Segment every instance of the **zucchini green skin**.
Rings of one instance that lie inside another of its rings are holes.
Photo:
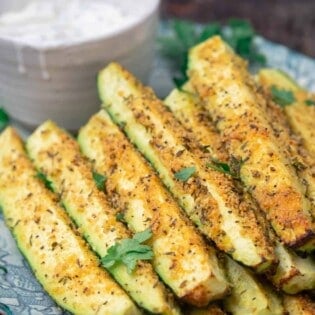
[[[74,220],[80,231],[95,252],[101,257],[105,256],[110,247],[120,240],[131,237],[129,230],[120,222],[116,220],[116,211],[109,204],[104,195],[97,187],[93,179],[91,166],[81,153],[77,141],[51,121],[47,121],[37,128],[27,141],[27,150],[36,167],[52,182],[54,190],[60,195],[60,199],[69,215]],[[130,275],[124,263],[116,264],[108,270],[116,280],[126,291],[138,305],[153,313],[168,314],[180,314],[173,303],[171,296],[157,276],[149,262],[139,261],[135,270]]]
[[[185,92],[177,90],[172,91],[170,95],[165,100],[165,104],[169,107],[176,117],[185,127],[191,129],[199,143],[208,148],[213,156],[223,162],[228,162],[226,150],[222,146],[222,139],[215,129],[207,111],[201,106],[198,97],[190,92],[190,87],[186,84],[184,87]],[[284,247],[272,231],[269,223],[262,214],[256,204],[252,204],[252,209],[260,219],[260,224],[270,235],[275,244],[275,253],[279,263],[275,270],[274,274],[270,275],[270,279],[276,287],[289,294],[294,294],[301,291],[315,289],[315,264],[314,259],[310,256],[303,258],[300,257],[290,250]],[[315,179],[315,174],[312,178],[312,173],[308,173],[309,169],[308,165],[303,158],[307,158],[306,154],[295,142],[296,140],[292,138],[287,128],[285,118],[279,112],[281,108],[275,108],[268,102],[267,107],[270,120],[281,143],[290,143],[288,155],[289,154],[291,159],[303,159],[302,164],[306,166],[301,170],[301,175],[309,174],[303,178],[308,180],[309,187]],[[251,198],[245,191],[246,198]]]
[[[119,129],[111,120],[105,111],[101,110],[98,114],[94,115],[90,120],[79,132],[78,139],[82,151],[92,162],[94,170],[98,173],[106,175],[106,193],[112,204],[124,214],[124,219],[134,232],[138,232],[150,227],[153,233],[151,241],[152,248],[154,253],[153,266],[162,279],[174,292],[180,298],[191,304],[199,306],[205,306],[212,300],[220,298],[227,292],[228,286],[223,273],[220,269],[215,253],[208,248],[201,237],[183,215],[179,207],[166,190],[154,172]]]
[[[233,183],[227,175],[205,167],[205,162],[199,155],[198,148],[194,146],[195,141],[176,120],[163,104],[156,97],[151,90],[142,86],[133,76],[117,64],[113,63],[100,72],[98,79],[99,92],[105,109],[109,112],[114,121],[121,126],[129,138],[157,171],[162,180],[193,222],[197,225],[201,232],[214,241],[219,249],[231,254],[233,258],[260,271],[267,269],[275,263],[273,254],[266,237],[258,225],[251,209],[241,199],[235,191]],[[195,174],[186,181],[176,179],[175,174],[184,168],[194,166],[196,170]],[[248,233],[248,226],[254,227],[252,233]],[[265,255],[269,248],[271,252]]]
[[[103,268],[99,267],[99,262],[97,258],[90,250],[84,241],[79,237],[70,220],[58,203],[54,194],[46,189],[41,180],[37,178],[37,172],[27,157],[21,140],[15,131],[10,126],[0,136],[0,202],[6,223],[13,235],[20,250],[27,260],[38,280],[51,297],[62,307],[75,314],[114,314],[118,315],[125,314],[141,314],[129,297],[111,278]]]
[[[222,136],[226,141],[229,154],[243,161],[240,173],[241,180],[263,209],[280,239],[288,246],[311,252],[315,247],[315,226],[311,216],[311,209],[309,200],[304,196],[304,188],[289,161],[283,153],[270,125],[264,107],[261,103],[262,99],[257,97],[257,87],[247,71],[245,62],[235,55],[228,45],[217,35],[190,50],[189,61],[189,79],[192,86],[204,103]]]
[[[226,260],[225,264],[228,277],[232,285],[232,290],[230,295],[224,299],[223,303],[226,310],[234,315],[242,315],[246,314],[257,315],[284,315],[284,309],[280,297],[266,284],[262,285],[262,283],[253,275],[251,271],[241,266],[230,258],[226,256],[225,259]]]

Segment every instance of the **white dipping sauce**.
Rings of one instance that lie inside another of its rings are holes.
[[[104,36],[114,32],[133,22],[135,17],[123,11],[119,6],[112,4],[105,0],[38,0],[30,3],[22,10],[18,12],[6,12],[0,16],[0,38],[4,38],[19,44],[31,46],[35,48],[50,48],[56,46],[72,44]]]

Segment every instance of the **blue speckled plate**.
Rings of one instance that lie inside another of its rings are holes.
[[[66,314],[66,312],[62,311],[43,290],[34,277],[27,264],[19,252],[11,235],[4,223],[0,214],[0,266],[5,266],[8,272],[6,275],[0,269],[0,302],[9,306],[14,315],[49,315]],[[281,45],[276,44],[261,38],[257,38],[257,44],[261,51],[267,56],[268,66],[278,68],[287,72],[291,75],[303,86],[315,92],[315,60],[293,51]],[[167,61],[157,55],[149,84],[152,86],[159,96],[163,97],[169,92],[172,87],[172,76]]]

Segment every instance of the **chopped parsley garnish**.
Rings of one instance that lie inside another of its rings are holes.
[[[1,315],[3,311],[5,315],[13,315],[13,314],[9,307],[6,305],[2,303],[0,303],[0,313]]]
[[[255,31],[250,23],[246,20],[234,19],[230,19],[225,26],[215,22],[196,27],[195,23],[188,21],[175,19],[170,22],[170,34],[159,39],[161,52],[165,57],[169,58],[173,65],[175,72],[174,82],[179,89],[187,80],[188,52],[191,47],[208,39],[216,35],[220,35],[235,51],[238,54],[253,64],[259,64],[264,65],[266,61],[265,56],[258,52],[254,43],[254,39],[256,35]]]
[[[222,173],[229,175],[231,175],[231,171],[230,167],[227,163],[221,162],[215,159],[212,159],[212,161],[206,164],[206,166],[215,170]]]
[[[10,120],[8,115],[6,111],[1,107],[0,108],[0,131],[1,131],[8,125]]]
[[[116,219],[121,222],[125,223],[126,221],[125,220],[124,213],[120,212],[119,211],[116,215]]]
[[[275,102],[279,105],[283,107],[290,105],[296,101],[294,94],[291,90],[282,89],[275,87],[277,86],[272,86],[271,88],[271,92],[274,103]]]
[[[153,257],[153,252],[150,246],[141,244],[146,241],[152,237],[152,231],[149,229],[144,230],[144,231],[137,233],[130,239],[124,239],[118,242],[114,245],[109,248],[107,253],[101,260],[102,265],[106,268],[110,269],[118,263],[123,263],[127,268],[129,275],[135,268],[138,260],[151,260]]]
[[[308,100],[305,100],[305,104],[308,106],[315,106],[315,100],[310,99],[306,99]]]
[[[206,164],[206,166],[215,170],[219,172],[223,173],[232,177],[235,179],[239,179],[240,177],[240,171],[241,167],[244,162],[244,161],[238,159],[232,156],[230,163],[230,165],[224,162],[219,161],[215,159],[212,159],[212,161]]]
[[[53,191],[53,186],[52,181],[49,180],[46,176],[46,175],[41,172],[38,172],[36,176],[39,179],[43,182],[46,188],[52,191]]]
[[[179,180],[184,182],[188,180],[196,171],[196,167],[194,166],[190,167],[187,167],[182,169],[174,174],[174,177]]]
[[[96,184],[96,185],[99,190],[104,191],[105,187],[105,183],[107,178],[103,175],[96,172],[93,172],[93,178]]]

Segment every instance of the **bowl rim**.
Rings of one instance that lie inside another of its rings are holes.
[[[17,40],[6,38],[0,36],[0,43],[12,45],[18,46],[35,50],[41,50],[46,52],[59,50],[60,49],[65,49],[71,47],[75,47],[83,45],[90,44],[108,39],[111,39],[118,36],[132,31],[137,28],[140,24],[144,22],[157,12],[158,12],[160,5],[161,0],[144,0],[152,5],[145,7],[147,8],[144,13],[138,16],[134,19],[128,23],[122,26],[107,34],[96,37],[92,37],[88,39],[79,39],[73,42],[55,44],[51,45],[43,46],[37,45],[21,42]]]

